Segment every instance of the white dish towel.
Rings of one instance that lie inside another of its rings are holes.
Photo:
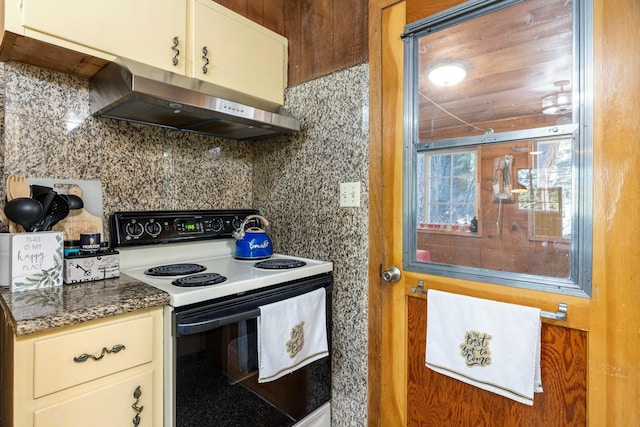
[[[540,309],[476,298],[429,289],[427,311],[426,366],[435,371],[488,391],[504,396],[528,405],[533,405],[534,392],[542,392],[540,369],[540,336],[541,330]]]
[[[326,292],[323,287],[314,291],[295,297],[260,307],[260,316],[258,320],[258,335],[259,383],[272,381],[324,357],[328,356],[328,348],[326,318]]]

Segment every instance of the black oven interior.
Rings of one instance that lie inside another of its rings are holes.
[[[328,275],[324,277],[292,284],[203,306],[191,307],[175,314],[175,349],[176,353],[175,364],[175,405],[176,427],[206,426],[291,426],[330,400],[331,374],[331,357],[321,359],[275,381],[258,384],[257,321],[260,305],[307,292],[322,286],[327,290],[327,316],[328,338],[330,342],[332,277]]]

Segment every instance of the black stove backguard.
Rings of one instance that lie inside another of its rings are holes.
[[[260,213],[256,210],[247,209],[243,210],[207,210],[116,212],[110,216],[110,234],[111,246],[115,248],[119,247],[173,243],[212,239],[231,238],[233,231],[239,227],[247,216]],[[252,219],[248,225],[261,226],[259,219]]]

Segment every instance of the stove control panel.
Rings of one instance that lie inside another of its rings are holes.
[[[155,211],[117,212],[111,215],[110,222],[110,239],[113,247],[183,242],[197,240],[231,238],[233,231],[239,227],[247,216],[259,213],[255,210],[195,210],[193,211]]]

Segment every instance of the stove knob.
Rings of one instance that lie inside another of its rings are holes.
[[[232,221],[232,225],[234,230],[238,228],[242,225],[242,222],[243,220],[237,217],[235,217]]]
[[[150,219],[148,223],[146,224],[145,229],[147,233],[153,237],[154,237],[158,236],[161,232],[162,231],[162,227],[160,223],[155,221],[154,219]]]
[[[134,237],[140,237],[144,232],[144,227],[138,222],[134,219],[127,224],[125,228],[127,235]]]
[[[223,227],[223,222],[221,218],[215,218],[211,223],[211,230],[216,233],[222,231]]]

